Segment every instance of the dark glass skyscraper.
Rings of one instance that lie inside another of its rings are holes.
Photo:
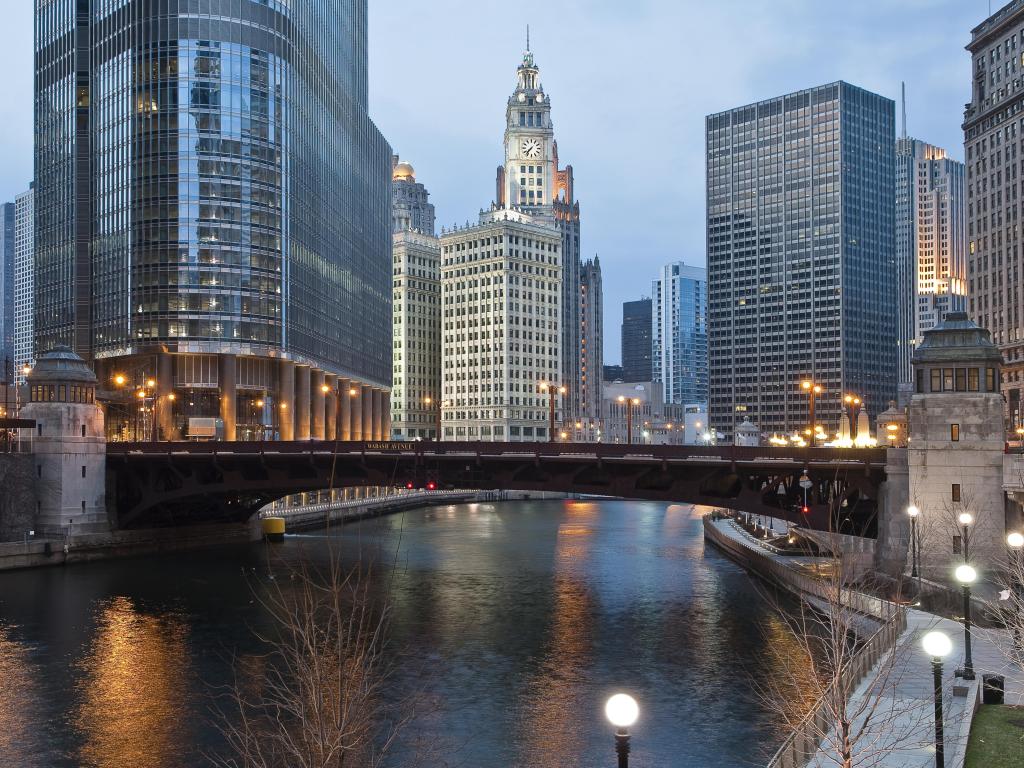
[[[15,254],[15,203],[2,203],[0,207],[0,381],[6,381],[13,378],[14,362],[14,330],[15,280],[14,268]]]
[[[36,0],[36,352],[64,342],[95,364],[103,387],[123,375],[131,386],[151,375],[156,382],[151,406],[164,436],[182,435],[192,417],[220,416],[226,438],[266,436],[381,436],[391,375],[390,310],[390,147],[367,116],[366,0],[160,0]],[[356,409],[347,392],[356,386]]]
[[[652,300],[648,298],[623,303],[623,320],[621,328],[621,342],[623,382],[646,382],[652,380]]]
[[[896,394],[896,309],[894,251],[895,102],[840,81],[711,115],[706,118],[710,395],[710,424],[731,439],[734,425],[748,416],[762,431],[788,433],[808,426],[808,397],[799,384],[809,378],[825,388],[817,403],[817,421],[829,433],[836,432],[845,393],[861,396],[872,413],[879,413]]]

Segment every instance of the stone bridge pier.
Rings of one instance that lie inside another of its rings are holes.
[[[886,468],[887,480],[879,515],[879,539],[876,546],[876,565],[892,575],[907,569],[912,531],[907,507],[917,507],[916,529],[920,570],[925,577],[950,582],[954,568],[968,559],[983,576],[1003,568],[1007,561],[1006,535],[1021,525],[1019,500],[1024,498],[1024,458],[1007,452],[1004,404],[1000,391],[1001,354],[988,333],[960,313],[950,313],[934,328],[926,332],[913,357],[914,389],[908,411],[908,447],[890,450]]]

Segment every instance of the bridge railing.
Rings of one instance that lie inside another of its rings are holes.
[[[217,441],[108,443],[107,454],[235,454],[276,453],[283,454],[335,452],[339,454],[385,453],[414,454],[423,456],[474,455],[486,456],[521,455],[560,457],[575,455],[611,458],[705,459],[711,459],[727,462],[780,461],[810,465],[825,463],[840,463],[884,465],[886,461],[885,449],[787,447],[701,446],[595,443],[427,441],[345,441],[309,440],[305,441]]]

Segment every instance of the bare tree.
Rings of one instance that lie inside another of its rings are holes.
[[[270,630],[257,636],[269,648],[266,654],[235,668],[235,683],[221,692],[216,720],[228,747],[226,755],[210,755],[211,763],[222,768],[370,768],[382,764],[406,718],[396,714],[400,707],[387,703],[384,689],[390,669],[384,653],[384,635],[387,624],[387,606],[376,604],[369,590],[369,576],[356,569],[345,570],[334,556],[323,570],[316,570],[304,562],[256,593],[256,599],[272,621]]]
[[[999,576],[1000,591],[997,600],[987,603],[987,611],[991,616],[996,629],[992,630],[979,629],[987,639],[1001,651],[1007,663],[1006,672],[1019,689],[1024,690],[1024,551],[1010,551],[1006,567]]]
[[[798,608],[784,601],[772,600],[795,636],[800,652],[776,658],[775,674],[757,684],[760,696],[771,709],[780,713],[791,734],[771,765],[804,765],[817,753],[827,762],[845,768],[878,766],[894,751],[921,743],[921,721],[927,714],[926,708],[909,704],[898,694],[904,668],[899,640],[906,626],[905,611],[897,602],[873,597],[848,582],[839,537],[833,536],[830,554],[801,583]]]

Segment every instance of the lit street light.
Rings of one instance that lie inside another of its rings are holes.
[[[810,380],[802,380],[801,387],[809,396],[809,419],[808,424],[811,431],[810,440],[811,447],[815,446],[817,434],[814,430],[815,424],[815,404],[816,396],[822,393],[824,390],[822,386]]]
[[[962,585],[964,605],[965,660],[964,668],[960,676],[966,680],[974,680],[975,676],[972,659],[970,586],[977,578],[977,573],[974,568],[965,564],[955,568],[955,579]]]
[[[639,398],[627,398],[624,396],[620,395],[617,399],[620,404],[624,404],[626,408],[627,424],[627,444],[632,444],[633,430],[632,432],[633,411],[633,407],[640,404]]]
[[[1013,532],[1007,535],[1007,544],[1010,550],[1010,561],[1011,567],[1015,573],[1016,577],[1014,585],[1017,588],[1024,588],[1024,584],[1021,583],[1024,569],[1024,535],[1018,532]]]
[[[564,386],[560,387],[553,384],[542,382],[539,386],[541,392],[548,394],[549,400],[549,428],[548,432],[549,438],[549,442],[555,442],[556,438],[555,431],[555,397],[556,393],[565,395],[567,391]]]
[[[616,728],[615,738],[618,761],[618,768],[628,768],[628,757],[630,749],[630,737],[628,729],[636,722],[639,712],[637,703],[633,697],[620,693],[609,698],[605,707],[605,714],[608,719]]]
[[[848,394],[844,396],[844,401],[849,409],[850,413],[850,417],[851,437],[856,437],[857,412],[862,402],[861,398],[852,394]]]
[[[911,521],[911,540],[912,562],[912,569],[911,576],[914,578],[920,578],[918,560],[919,556],[917,534],[917,521],[920,511],[916,506],[912,505],[907,507],[907,513]]]
[[[438,400],[434,409],[435,421],[435,441],[441,441],[442,402]],[[433,398],[427,395],[424,399],[424,404],[429,408],[434,402]]]
[[[935,768],[944,768],[943,701],[942,681],[943,669],[943,658],[951,652],[952,644],[948,636],[941,632],[935,631],[927,633],[922,640],[922,645],[926,654],[932,658],[934,698],[935,744]]]
[[[969,527],[973,522],[973,517],[970,513],[964,512],[959,514],[958,519],[963,531],[963,553],[965,563],[969,561]]]

